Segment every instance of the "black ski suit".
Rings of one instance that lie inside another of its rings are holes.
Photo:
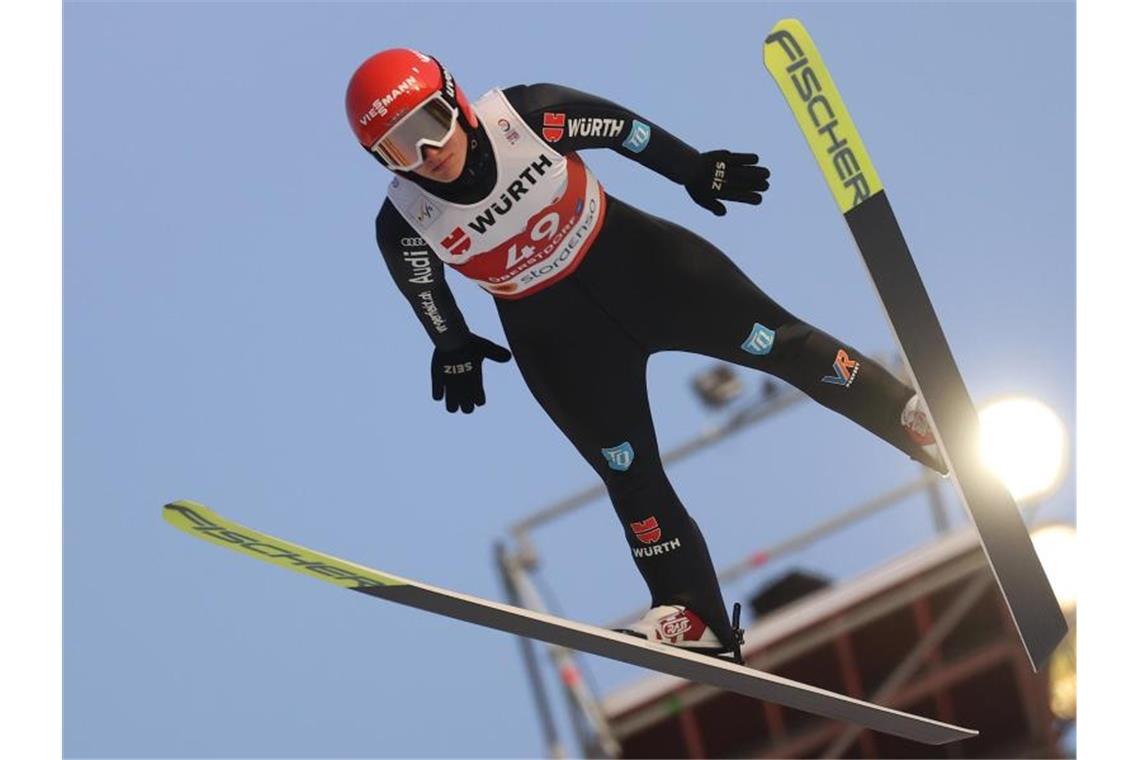
[[[495,299],[503,328],[523,378],[541,406],[603,480],[651,597],[651,606],[680,603],[694,610],[725,643],[731,641],[731,627],[710,556],[700,531],[678,498],[663,469],[647,397],[646,370],[649,356],[668,349],[702,354],[775,375],[928,466],[929,458],[909,439],[899,421],[902,408],[915,392],[860,352],[789,313],[752,283],[724,253],[697,235],[673,223],[641,211],[609,194],[602,228],[576,271],[561,281],[518,300]],[[562,153],[597,147],[611,148],[680,184],[690,184],[703,156],[659,127],[613,103],[571,89],[546,84],[506,88],[504,95],[536,134],[542,135],[542,112],[554,110],[573,117],[637,120],[652,127],[652,140],[637,152],[627,149],[621,137],[562,137],[551,145]],[[376,222],[377,241],[392,275],[439,350],[457,350],[473,339],[444,280],[443,264],[432,256],[430,283],[423,278],[422,241],[389,201],[384,203]],[[469,204],[487,195],[495,176],[483,126],[469,131],[467,164],[460,179],[446,185],[403,173],[438,197]]]

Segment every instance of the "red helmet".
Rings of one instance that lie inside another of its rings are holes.
[[[475,113],[448,70],[435,59],[414,50],[401,48],[382,51],[365,60],[351,77],[346,94],[346,112],[351,126],[360,144],[393,169],[412,169],[423,161],[421,149],[424,144],[439,146],[452,134],[458,113],[462,113],[472,128],[476,125]]]

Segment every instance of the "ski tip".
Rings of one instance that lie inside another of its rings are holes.
[[[784,29],[785,30],[804,30],[804,25],[798,18],[792,17],[789,17],[778,20],[773,26],[772,31]]]
[[[764,41],[765,43],[764,54],[766,65],[768,62],[769,48],[771,44],[789,36],[793,38],[810,38],[802,22],[796,18],[784,18],[775,23],[766,36]]]
[[[198,513],[213,514],[213,512],[205,505],[195,501],[186,499],[179,499],[166,503],[163,507],[163,518],[168,522],[175,524],[182,522],[179,518],[183,518],[188,511]]]
[[[836,86],[811,37],[798,19],[786,18],[778,22],[764,39],[763,64],[784,96],[822,171],[828,186],[842,213],[846,214],[856,206],[882,191],[882,184]],[[820,113],[826,113],[828,122],[823,128],[819,124]]]
[[[168,503],[162,508],[165,521],[182,531],[193,536],[265,562],[289,569],[348,589],[363,590],[381,586],[405,586],[409,581],[266,534],[225,518],[203,504],[192,500],[180,499]]]

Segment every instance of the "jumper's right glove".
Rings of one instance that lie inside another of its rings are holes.
[[[431,360],[432,394],[434,400],[445,400],[447,410],[453,413],[460,409],[465,413],[472,413],[475,407],[485,405],[485,397],[482,378],[482,363],[485,358],[500,363],[508,362],[512,356],[509,350],[479,336],[471,335],[470,340],[461,347],[449,350],[435,349]]]
[[[732,153],[726,149],[702,153],[698,158],[692,175],[685,185],[689,194],[697,204],[719,216],[725,215],[726,209],[719,199],[758,205],[762,202],[761,192],[769,188],[770,171],[765,167],[756,165],[760,158],[755,154]]]

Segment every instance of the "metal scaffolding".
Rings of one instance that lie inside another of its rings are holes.
[[[737,581],[774,560],[795,554],[816,542],[915,495],[926,494],[935,533],[947,538],[950,521],[940,490],[941,478],[924,468],[919,476],[867,501],[848,508],[788,538],[717,568],[721,583]],[[612,718],[616,710],[588,686],[578,652],[543,644],[566,699],[569,717],[583,757],[620,757],[624,738],[634,733],[640,721],[653,720],[653,710],[615,727]],[[915,601],[915,613],[922,636],[869,697],[874,702],[897,704],[916,693],[915,675],[937,652],[939,646],[990,588],[993,581],[983,569],[983,558],[953,565],[956,573],[974,572],[971,582],[958,594],[953,604],[933,621],[921,601]],[[548,606],[532,580],[540,562],[533,532],[605,496],[605,487],[599,484],[569,496],[530,515],[509,527],[515,545],[496,544],[495,556],[510,603],[546,613]],[[662,458],[667,467],[797,405],[808,398],[795,388],[766,380],[757,394],[720,423],[664,453]],[[821,637],[837,637],[841,645],[851,626],[882,611],[871,601],[866,607],[799,637],[750,659],[749,664],[765,669],[820,644]],[[568,750],[560,738],[533,640],[520,640],[521,652],[550,758],[566,757]],[[823,757],[841,757],[856,740],[867,744],[867,733],[854,728],[838,731],[833,728],[788,740],[774,749],[788,757],[805,747],[811,748],[829,739]],[[681,731],[691,757],[704,756],[692,711],[682,708],[696,700],[709,698],[716,690],[695,685],[678,695],[671,709],[681,709]],[[949,577],[944,571],[912,583],[907,594],[916,599]],[[848,662],[844,686],[857,697],[862,688]],[[780,726],[784,713],[765,704],[765,714],[772,725]],[[639,617],[644,610],[636,610],[606,626],[615,629]],[[840,662],[852,657],[850,648],[839,647]],[[906,372],[896,359],[894,371]],[[946,704],[939,704],[939,712],[946,712]],[[969,541],[969,535],[954,540]]]

